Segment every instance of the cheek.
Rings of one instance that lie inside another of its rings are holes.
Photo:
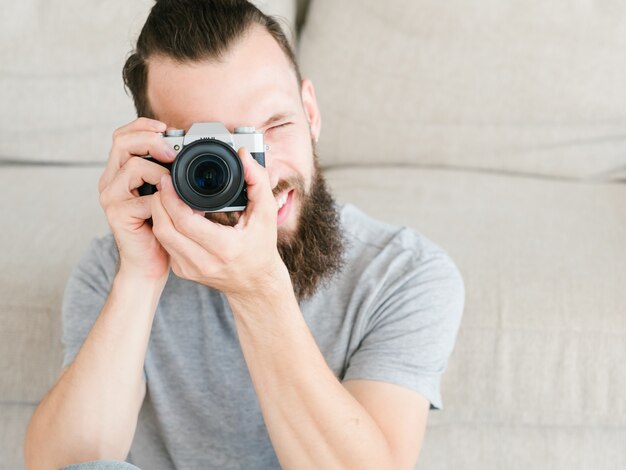
[[[265,139],[265,143],[270,147],[266,157],[266,165],[273,171],[279,171],[279,177],[284,179],[291,173],[295,172],[299,174],[304,178],[306,187],[309,187],[311,176],[313,169],[313,158],[311,141],[309,134],[305,135],[285,132],[281,135],[277,132]]]

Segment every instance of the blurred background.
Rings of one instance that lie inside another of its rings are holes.
[[[354,204],[375,217],[416,229],[447,250],[461,270],[467,287],[466,309],[456,347],[443,380],[444,410],[432,412],[418,469],[626,469],[626,3],[622,0],[448,0],[342,0],[268,0],[256,2],[265,12],[278,15],[294,41],[304,75],[313,79],[324,119],[318,154],[337,200]],[[146,0],[0,0],[0,351],[0,469],[22,468],[22,440],[30,414],[58,376],[62,360],[60,306],[67,275],[92,238],[106,233],[107,225],[98,203],[97,182],[107,157],[113,130],[135,118],[132,102],[124,90],[120,71],[153,2]]]

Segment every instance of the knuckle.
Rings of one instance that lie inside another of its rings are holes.
[[[115,129],[112,134],[112,139],[115,140],[119,138],[130,130],[135,122],[136,121],[132,121],[130,122],[125,124]]]
[[[124,178],[126,177],[129,170],[128,166],[125,164],[118,169],[114,178],[115,179],[116,179],[119,181],[120,178]]]
[[[125,152],[124,148],[125,136],[123,135],[118,135],[113,138],[109,155],[109,160],[113,160],[116,161],[120,160],[120,156]]]
[[[116,201],[109,185],[99,194],[99,203],[102,208],[105,209],[115,205]]]
[[[190,232],[192,227],[190,223],[189,218],[185,217],[173,217],[172,215],[172,220],[176,229],[182,233],[188,233]]]
[[[233,245],[225,247],[221,250],[220,255],[220,260],[225,264],[229,264],[234,262],[238,257],[239,253],[239,249]]]
[[[202,278],[206,279],[210,279],[214,278],[215,274],[214,269],[211,268],[207,263],[203,263],[199,268],[199,273]]]
[[[145,198],[139,197],[134,197],[128,201],[134,206],[135,211],[138,213],[142,212],[147,209],[149,210],[149,202],[144,199]]]
[[[178,262],[176,262],[176,269],[174,272],[177,276],[182,278],[191,280],[195,280],[194,273],[191,271],[183,264],[182,265]]]
[[[119,173],[123,175],[127,178],[131,180],[135,180],[139,177],[144,173],[143,159],[140,157],[130,157],[120,168]]]
[[[165,236],[164,231],[161,224],[154,223],[152,229],[154,236],[160,240],[165,240]]]
[[[139,168],[142,168],[143,159],[140,157],[132,157],[127,160],[127,162],[121,167],[126,171],[131,173],[135,173],[141,169]]]
[[[109,204],[105,206],[103,206],[103,208],[104,212],[107,219],[112,225],[116,222],[119,216],[119,207],[113,204]]]
[[[172,245],[172,239],[170,231],[165,227],[161,224],[153,224],[152,230],[155,237],[164,245]]]
[[[152,120],[148,118],[142,116],[142,117],[137,118],[135,121],[139,126],[143,128],[147,127],[151,124]]]
[[[100,206],[104,209],[105,208],[109,205],[108,202],[108,192],[105,188],[105,190],[101,191],[99,195],[99,202]]]
[[[100,176],[98,183],[98,190],[101,197],[103,192],[107,186],[107,182],[108,182],[106,177],[106,172]]]
[[[176,262],[172,261],[171,264],[171,268],[173,273],[178,277],[182,277],[182,272],[179,265]]]
[[[112,134],[112,141],[114,142],[123,134],[125,127],[126,126],[122,126],[115,129]]]

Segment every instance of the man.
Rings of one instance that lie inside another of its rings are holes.
[[[443,251],[420,235],[370,219],[350,205],[338,209],[328,194],[313,151],[322,125],[312,83],[301,78],[290,47],[276,23],[245,1],[157,1],[139,37],[136,51],[128,60],[123,73],[141,118],[115,131],[110,157],[99,184],[100,200],[113,234],[95,241],[69,280],[64,303],[65,368],[59,380],[35,411],[25,440],[28,468],[51,468],[97,460],[130,461],[142,468],[312,468],[389,469],[412,468],[420,450],[429,407],[440,408],[439,381],[454,343],[463,307],[463,283],[455,266]],[[237,149],[245,170],[249,206],[240,214],[209,216],[189,208],[176,196],[167,168],[140,157],[150,155],[162,162],[172,162],[176,155],[161,135],[167,128],[188,129],[194,122],[222,121],[230,131],[239,126],[253,126],[263,133],[267,148],[265,168],[252,159],[246,148]],[[146,182],[157,186],[158,193],[141,197],[136,189]]]

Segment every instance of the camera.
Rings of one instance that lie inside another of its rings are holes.
[[[222,212],[243,211],[247,205],[246,190],[243,165],[236,150],[244,146],[258,163],[265,166],[265,147],[262,134],[253,127],[236,127],[232,135],[221,122],[193,123],[188,131],[177,129],[168,129],[163,136],[176,152],[176,159],[171,163],[162,163],[149,155],[145,158],[169,169],[171,174],[173,185],[177,194],[186,204],[195,209],[206,212]],[[146,183],[139,188],[139,194],[143,196],[157,192],[156,186]]]

